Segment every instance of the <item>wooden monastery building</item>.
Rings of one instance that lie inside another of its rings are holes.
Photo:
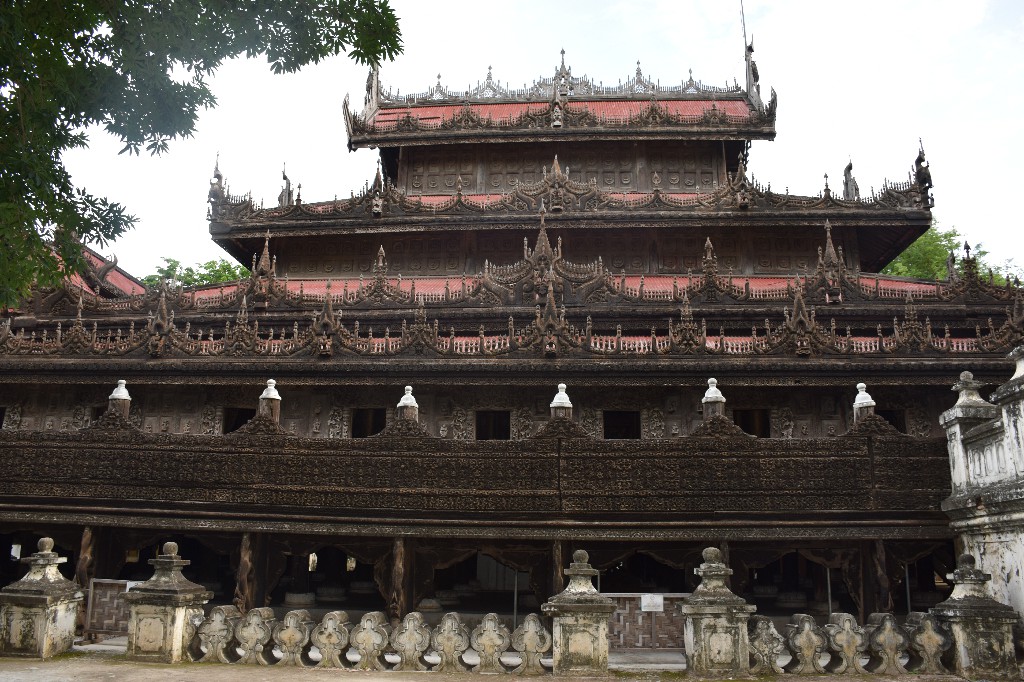
[[[192,565],[186,575],[213,588],[220,603],[386,609],[393,617],[413,609],[523,610],[560,590],[571,551],[587,548],[606,592],[675,594],[692,590],[703,547],[720,545],[734,571],[733,588],[765,611],[836,608],[862,613],[938,602],[953,555],[952,534],[939,503],[950,494],[949,464],[938,415],[956,399],[949,387],[964,368],[995,386],[1008,374],[1007,352],[1024,340],[1024,306],[1019,288],[995,285],[968,254],[946,281],[921,281],[876,274],[932,224],[931,179],[922,149],[909,178],[864,197],[848,166],[842,188],[825,186],[816,196],[795,196],[751,180],[751,143],[776,137],[777,94],[763,98],[749,50],[744,84],[716,88],[691,79],[663,87],[640,72],[615,88],[577,77],[564,62],[530,88],[512,91],[488,77],[474,89],[457,93],[438,83],[423,94],[398,96],[370,73],[362,108],[345,103],[349,147],[379,149],[379,171],[362,193],[308,204],[286,183],[277,206],[266,209],[230,192],[218,169],[210,186],[210,233],[234,258],[253,267],[249,280],[192,289],[149,288],[93,253],[89,271],[58,289],[39,289],[0,328],[0,568],[4,585],[20,575],[9,554],[51,535],[79,580],[149,577],[146,561],[162,541],[175,539]],[[863,381],[875,412],[854,423],[853,405]],[[107,409],[118,379],[126,381],[130,410]],[[268,409],[256,415],[268,379]]]

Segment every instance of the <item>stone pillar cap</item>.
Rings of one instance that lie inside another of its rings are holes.
[[[1006,356],[1016,362],[1014,375],[1011,378],[1011,380],[1024,377],[1024,344],[1023,344],[1016,347]]]
[[[267,380],[267,385],[260,397],[260,400],[270,399],[271,400],[281,400],[281,397],[276,388],[276,381],[272,379]]]
[[[959,381],[953,385],[952,390],[959,392],[959,396],[955,405],[960,407],[969,406],[992,406],[980,396],[979,391],[984,385],[983,383],[975,380],[972,372],[968,371],[964,371],[960,375]]]
[[[118,380],[117,386],[113,391],[108,398],[110,400],[131,400],[130,395],[126,388],[126,380]]]
[[[702,403],[717,402],[726,402],[726,400],[721,392],[717,387],[717,379],[713,378],[709,378],[707,381],[709,387],[702,399]]]
[[[418,407],[418,404],[415,398],[412,394],[413,389],[412,386],[405,386],[404,394],[398,403],[398,407]]]
[[[856,389],[857,387],[858,393],[854,402],[854,407],[872,407],[876,405],[875,401],[872,398],[867,392],[865,383],[862,382],[857,384]]]
[[[552,408],[562,407],[571,408],[572,405],[566,391],[567,386],[563,383],[559,383],[557,387],[558,391],[549,406]]]

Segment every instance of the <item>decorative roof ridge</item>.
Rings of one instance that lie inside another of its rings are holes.
[[[423,92],[402,95],[399,90],[383,89],[380,84],[378,70],[372,68],[368,79],[363,115],[366,119],[382,108],[420,106],[441,104],[517,102],[550,102],[555,100],[570,101],[574,99],[617,99],[642,100],[657,97],[665,99],[703,99],[709,97],[748,97],[748,91],[734,79],[732,85],[714,86],[693,78],[691,68],[688,78],[672,85],[662,85],[660,81],[644,75],[638,60],[635,73],[614,85],[605,86],[602,81],[597,83],[587,75],[581,77],[573,76],[571,67],[565,66],[563,49],[561,63],[552,76],[539,76],[531,85],[515,88],[494,79],[492,67],[488,65],[486,77],[474,86],[468,84],[465,90],[454,90],[442,84],[442,74],[437,74],[437,82]]]

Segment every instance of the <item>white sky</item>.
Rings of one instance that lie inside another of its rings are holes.
[[[1011,257],[1024,266],[1018,162],[1024,155],[1020,123],[1024,109],[1024,3],[938,0],[858,0],[745,0],[747,33],[753,37],[764,99],[774,86],[780,96],[775,142],[754,142],[749,171],[776,190],[815,196],[822,188],[826,171],[832,188],[841,188],[842,170],[850,157],[863,195],[886,179],[905,181],[922,137],[932,170],[937,221],[983,244],[997,263]],[[212,83],[219,105],[201,114],[195,137],[173,143],[169,153],[159,158],[119,156],[120,143],[99,130],[92,134],[90,147],[65,156],[76,183],[124,204],[140,219],[136,229],[102,251],[116,254],[122,267],[138,277],[153,273],[164,255],[188,264],[228,256],[209,240],[205,203],[215,155],[233,194],[248,192],[271,207],[280,191],[282,163],[308,203],[349,196],[373,176],[377,155],[371,149],[348,153],[341,105],[346,92],[361,109],[367,70],[343,56],[289,76],[274,76],[263,60],[236,61],[222,66]],[[439,71],[444,84],[458,90],[483,79],[490,64],[494,78],[517,87],[554,72],[563,47],[573,72],[609,84],[630,77],[638,59],[645,74],[666,84],[686,79],[692,67],[694,78],[713,85],[744,80],[739,2],[698,3],[679,0],[484,3],[458,0],[442,5],[414,0],[392,0],[402,29],[406,52],[382,70],[382,84],[405,93],[422,92],[435,83]]]

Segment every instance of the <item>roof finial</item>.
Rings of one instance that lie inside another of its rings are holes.
[[[563,47],[560,52],[561,54],[561,67],[564,68],[565,66],[564,55],[565,57],[565,51]]]

